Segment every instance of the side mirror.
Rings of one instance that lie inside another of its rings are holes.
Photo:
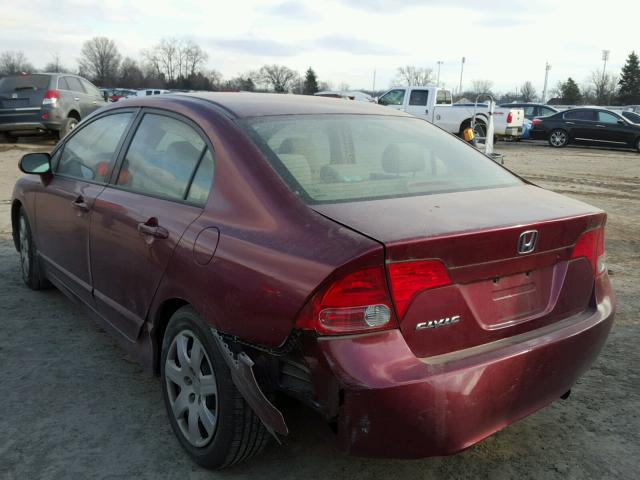
[[[32,174],[37,174],[39,175],[51,173],[51,167],[50,162],[51,158],[49,153],[29,153],[22,157],[19,163],[19,168],[23,173]]]
[[[618,119],[617,123],[620,125],[626,125],[626,122],[624,120],[620,119]]]

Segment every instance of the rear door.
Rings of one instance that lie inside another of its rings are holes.
[[[410,90],[408,102],[405,111],[414,116],[431,120],[432,116],[429,110],[429,89],[421,89],[415,88]]]
[[[585,109],[566,112],[563,116],[563,123],[569,134],[571,139],[575,141],[582,142],[593,143],[598,135],[596,131],[596,121],[597,119],[595,110]]]
[[[25,75],[11,76],[0,79],[0,123],[10,123],[33,122],[40,121],[40,113],[45,93],[49,89],[50,75],[43,75],[35,74],[33,75]]]
[[[91,261],[94,291],[98,310],[115,327],[128,338],[135,339],[139,333],[154,295],[171,256],[184,231],[201,214],[207,192],[203,195],[200,178],[213,170],[213,151],[204,134],[193,124],[182,117],[149,110],[141,117],[127,149],[119,162],[119,171],[115,179],[98,197],[94,206],[91,236]]]
[[[114,165],[114,161],[128,126],[135,115],[132,110],[114,112],[94,120],[78,129],[55,154],[52,160],[54,175],[44,182],[42,189],[36,196],[36,228],[39,253],[44,260],[47,273],[89,305],[94,305],[91,290],[91,272],[89,266],[89,234],[92,209],[96,198],[103,189]]]

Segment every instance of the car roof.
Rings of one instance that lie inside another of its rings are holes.
[[[350,114],[400,116],[411,116],[391,108],[370,103],[308,95],[278,94],[239,92],[196,92],[191,93],[167,94],[165,98],[172,98],[187,97],[191,99],[197,99],[214,104],[222,108],[235,117],[240,118],[281,115],[310,114]]]

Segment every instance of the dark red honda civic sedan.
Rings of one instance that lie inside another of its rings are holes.
[[[52,284],[87,307],[101,324],[150,370],[159,374],[168,417],[179,442],[197,463],[209,468],[230,466],[259,452],[270,437],[288,434],[287,424],[277,406],[281,392],[308,404],[327,420],[344,452],[362,456],[417,457],[457,453],[566,394],[600,352],[613,322],[615,303],[604,260],[604,211],[538,187],[514,175],[457,138],[424,121],[377,105],[314,97],[241,93],[167,95],[127,100],[105,107],[79,124],[50,154],[27,154],[19,164],[26,174],[15,186],[12,209],[14,239],[26,284],[36,290]]]

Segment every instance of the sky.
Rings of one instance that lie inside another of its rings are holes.
[[[163,37],[192,39],[209,54],[207,68],[218,70],[226,78],[273,63],[283,64],[302,73],[311,65],[321,81],[349,85],[351,89],[373,88],[374,70],[376,90],[390,87],[399,66],[412,65],[437,70],[441,61],[440,81],[448,88],[458,89],[462,56],[466,58],[463,76],[463,91],[474,79],[491,80],[497,92],[513,91],[526,81],[531,81],[540,94],[543,87],[546,61],[550,64],[549,81],[550,88],[571,75],[579,84],[586,83],[592,71],[603,72],[602,50],[611,50],[607,71],[618,74],[631,50],[640,51],[639,22],[640,0],[579,1],[536,0],[350,0],[303,1],[283,0],[172,1],[150,0],[31,0],[27,2],[0,0],[0,50],[22,50],[34,65],[41,68],[57,53],[68,68],[76,68],[82,43],[93,36],[106,36],[114,39],[122,55],[141,60],[141,50],[150,48]]]

